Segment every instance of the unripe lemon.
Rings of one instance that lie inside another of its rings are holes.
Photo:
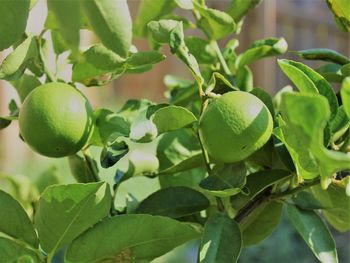
[[[40,86],[34,89],[26,98],[20,110],[19,117],[19,122],[20,132],[26,143],[35,151],[43,155],[50,157],[61,157],[71,155],[79,151],[86,143],[93,128],[93,110],[87,98],[79,91],[75,88],[65,83],[51,82]]]
[[[258,98],[250,93],[239,91],[233,91],[227,93],[210,103],[202,115],[199,122],[199,133],[204,147],[212,158],[215,160],[227,163],[237,162],[246,158],[263,146],[267,142],[271,135],[273,127],[273,121],[270,112],[263,102]]]

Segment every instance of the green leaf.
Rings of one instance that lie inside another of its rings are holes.
[[[295,135],[293,130],[289,128],[287,124],[283,121],[280,115],[277,119],[278,127],[274,129],[274,133],[278,138],[284,144],[290,155],[292,159],[298,175],[305,179],[312,179],[318,176],[318,170],[316,161],[314,157],[311,153],[309,147],[305,147],[304,141],[302,141]]]
[[[48,10],[55,16],[60,34],[61,34],[66,44],[72,49],[73,53],[77,53],[79,49],[80,35],[80,5],[79,1],[66,1],[48,0],[47,2]]]
[[[213,92],[217,94],[223,94],[234,90],[238,90],[237,87],[235,87],[231,84],[229,80],[224,77],[223,75],[218,72],[214,72],[211,77],[208,84],[206,91],[207,92]]]
[[[321,262],[325,263],[338,262],[337,253],[334,240],[329,230],[318,214],[316,212],[307,210],[302,210],[292,205],[288,205],[287,208],[289,218],[298,232],[310,248],[315,255]]]
[[[60,185],[54,185],[47,188],[40,198],[34,220],[35,226],[38,232],[41,246],[43,250],[52,256],[58,250],[69,243],[87,229],[96,223],[101,219],[108,215],[111,202],[111,196],[109,187],[106,183],[98,182],[100,183]]]
[[[166,20],[152,21],[147,24],[147,28],[153,40],[160,44],[168,44],[170,40],[170,35],[172,30],[178,25],[179,21],[167,19],[169,20]]]
[[[330,84],[319,74],[307,66],[301,63],[289,60],[282,59],[277,62],[283,71],[292,81],[302,93],[319,93],[327,98],[328,100],[332,116],[333,118],[337,111],[338,106],[338,102],[334,91]]]
[[[254,88],[250,93],[254,95],[260,99],[266,105],[270,112],[272,116],[275,116],[275,112],[273,104],[272,98],[269,93],[264,90],[260,88]]]
[[[37,56],[38,54],[38,48],[37,43],[35,37],[31,36],[30,36],[14,49],[14,51],[7,56],[0,67],[0,79],[3,78],[9,78],[19,71],[23,71],[25,68],[25,63],[30,59]]]
[[[203,84],[204,80],[201,74],[198,63],[193,55],[189,53],[189,51],[187,47],[186,46],[184,38],[183,26],[182,22],[178,22],[174,29],[170,32],[170,38],[169,43],[171,50],[172,53],[176,55],[179,59],[183,61],[191,71],[192,74],[196,81],[200,86]]]
[[[181,8],[187,10],[192,10],[194,8],[192,0],[175,0],[176,4]]]
[[[27,248],[23,245],[16,242],[10,239],[8,239],[4,237],[0,237],[0,258],[2,262],[9,262],[30,263],[38,263],[43,262],[36,253],[32,250]]]
[[[207,221],[205,225],[200,247],[199,262],[204,263],[233,262],[237,262],[242,248],[242,241],[241,232],[238,224],[227,216],[223,214],[218,213],[211,216]]]
[[[246,187],[248,190],[248,194],[244,193],[240,193],[236,195],[231,197],[231,203],[233,207],[237,210],[241,209],[242,207],[264,190],[270,186],[286,180],[290,178],[291,176],[290,172],[283,170],[274,169],[276,170],[259,171],[254,173],[247,176],[247,180]]]
[[[195,3],[195,9],[199,12],[202,17],[199,21],[200,26],[211,40],[216,40],[221,39],[227,36],[232,33],[236,30],[236,24],[231,16],[224,12],[214,9],[205,7]]]
[[[56,55],[59,55],[68,50],[68,48],[61,34],[58,30],[51,30],[51,37],[53,49]]]
[[[137,16],[134,23],[134,29],[133,29],[135,36],[140,37],[147,37],[147,24],[154,20],[159,20],[163,16],[169,14],[176,6],[175,0],[142,0],[139,8]]]
[[[342,102],[344,107],[344,109],[349,119],[350,119],[350,77],[346,77],[342,83],[341,90],[340,90]]]
[[[346,67],[346,65],[342,67],[341,65],[333,63],[326,63],[328,64],[324,64],[316,69],[316,73],[317,72],[321,75],[329,82],[337,83],[341,83],[345,77],[342,72],[341,69],[345,67]]]
[[[127,59],[126,64],[127,69],[131,69],[134,70],[142,67],[149,66],[153,67],[153,64],[157,64],[165,59],[164,55],[156,51],[148,51],[144,52],[138,52],[133,54]]]
[[[240,67],[237,71],[235,81],[236,79],[236,84],[237,86],[240,90],[249,92],[252,91],[253,87],[253,76],[252,72],[248,66],[247,65],[243,67]]]
[[[155,124],[152,121],[145,118],[142,118],[142,119],[135,121],[131,126],[129,135],[130,139],[136,142],[140,142],[144,143],[153,141],[157,136],[158,134],[157,128]]]
[[[129,99],[131,100],[127,100],[120,110],[116,113],[120,116],[126,119],[126,121],[132,124],[140,114],[141,113],[147,113],[147,108],[148,110],[149,106],[154,105],[152,102],[146,99],[137,100],[135,99]]]
[[[0,209],[3,215],[7,216],[0,216],[0,231],[14,238],[20,239],[28,244],[33,247],[37,249],[39,243],[37,236],[31,221],[26,213],[20,204],[10,195],[0,190]]]
[[[58,172],[58,169],[55,167],[57,166],[52,166],[40,174],[38,178],[35,180],[35,184],[38,189],[38,190],[41,194],[48,186],[56,184],[59,184],[60,182],[57,172]]]
[[[132,31],[132,23],[127,2],[126,0],[120,0],[116,1],[112,0],[83,0],[82,4],[89,22],[97,35],[105,46],[123,58],[127,57],[131,45]]]
[[[272,234],[272,233],[276,228],[281,220],[283,204],[276,202],[272,202],[262,206],[261,210],[260,208],[256,209],[250,216],[248,221],[244,222],[242,228],[242,232],[243,242],[244,246],[250,246],[258,244]]]
[[[97,168],[97,164],[95,162],[94,168],[95,168],[92,172],[92,167],[90,167],[86,160],[82,157],[77,154],[73,155],[68,156],[69,166],[72,174],[78,183],[84,183],[95,182],[97,178],[95,178],[93,173],[98,172]],[[94,159],[90,159],[91,162],[94,163]]]
[[[89,140],[90,145],[102,146],[108,144],[108,142],[112,142],[120,136],[128,136],[130,132],[130,124],[125,117],[120,116],[120,114],[115,113],[107,109],[100,108],[95,110],[94,114],[95,120],[95,124],[93,134]]]
[[[350,154],[327,149],[324,145],[324,136],[323,132],[330,117],[330,113],[328,104],[326,98],[318,94],[284,93],[282,99],[282,114],[291,131],[294,132],[294,136],[304,144],[304,147],[308,148],[316,160],[317,162],[317,168],[320,175],[322,188],[326,189],[330,183],[334,173],[338,171],[350,169]],[[305,114],[305,112],[309,112],[311,114]]]
[[[236,23],[237,23],[252,9],[259,5],[262,1],[263,0],[231,0],[231,2],[230,6],[226,12],[233,18]]]
[[[178,186],[180,187],[171,187],[159,190],[151,195],[141,202],[139,206],[136,211],[136,213],[141,214],[147,214],[165,216],[175,218],[186,216],[197,213],[209,207],[209,200],[201,193],[190,188],[186,187]]]
[[[158,173],[158,175],[173,175],[177,173],[183,172],[189,170],[200,167],[205,165],[204,158],[203,160],[203,156],[200,152],[200,154],[194,155],[164,170],[160,170]]]
[[[242,189],[246,183],[246,174],[247,172],[244,163],[239,163],[237,164],[226,164],[221,166],[219,165],[213,169],[211,174],[200,183],[200,187],[206,190],[213,195],[221,197],[230,196],[234,195],[242,191]]]
[[[214,49],[207,40],[198,37],[192,36],[190,36],[185,38],[185,43],[188,48],[190,53],[195,57],[199,64],[214,64],[217,59],[217,57],[216,53]]]
[[[323,190],[319,184],[298,194],[293,201],[300,207],[306,209],[323,209],[322,212],[327,221],[336,229],[341,232],[347,232],[350,228],[350,213],[349,209],[350,203],[350,198],[346,195],[346,191],[345,187],[336,181],[330,185],[327,190]]]
[[[151,117],[153,122],[157,127],[159,134],[184,128],[189,127],[195,122],[197,121],[196,117],[190,111],[185,108],[179,106],[175,106],[171,105],[160,109],[155,112]]]
[[[0,130],[5,128],[10,125],[11,121],[14,120],[18,119],[19,110],[17,105],[15,101],[13,100],[11,100],[8,106],[8,108],[10,111],[10,112],[9,116],[3,117],[0,116]]]
[[[75,63],[72,70],[72,80],[75,82],[80,82],[87,86],[104,85],[113,80],[119,76],[124,72],[124,59],[105,47],[101,44],[96,44],[84,52],[80,61]]]
[[[30,0],[13,0],[11,1],[2,1],[1,5],[0,14],[0,37],[1,35],[0,42],[0,51],[1,51],[9,47],[13,44],[20,40],[25,30],[27,22],[29,12]]]
[[[66,254],[66,263],[83,261],[87,263],[92,262],[111,260],[117,262],[134,260],[132,261],[142,262],[142,260],[149,262],[153,259],[162,255],[182,244],[199,236],[198,232],[188,225],[169,218],[157,216],[145,215],[122,215],[104,220],[78,238],[70,245]]]
[[[338,28],[346,32],[350,32],[350,17],[349,13],[350,7],[350,3],[346,0],[327,0],[328,7],[330,8],[334,16]]]
[[[287,51],[288,46],[286,40],[283,38],[265,38],[267,39],[263,39],[255,41],[250,47],[237,57],[236,62],[236,68],[239,68],[252,63],[256,61],[265,57],[271,56],[275,56],[283,54]]]
[[[334,50],[325,48],[318,48],[316,49],[309,49],[305,50],[297,51],[297,53],[301,58],[309,60],[319,60],[332,62],[340,65],[344,65],[350,63],[350,59]]]
[[[331,121],[329,126],[331,135],[331,138],[330,143],[334,143],[335,142],[345,134],[350,125],[350,120],[345,111],[345,109],[344,105],[341,105],[338,109],[337,115]]]
[[[21,102],[23,102],[27,95],[33,90],[37,87],[41,85],[41,83],[38,79],[38,78],[32,75],[24,74],[23,74],[20,79],[16,80],[11,82],[14,87],[15,87],[20,98]]]

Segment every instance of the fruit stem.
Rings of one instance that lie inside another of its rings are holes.
[[[216,40],[212,40],[211,39],[210,44],[214,49],[221,64],[226,75],[231,76],[232,74],[224,58],[220,48]]]

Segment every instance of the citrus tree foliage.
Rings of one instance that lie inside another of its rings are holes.
[[[60,105],[66,105],[67,92],[60,94],[59,87],[67,87],[58,70],[54,73],[48,66],[48,52],[54,52],[57,58],[69,54],[66,63],[71,66],[71,78],[66,81],[71,87],[79,86],[83,93],[89,86],[104,86],[125,74],[141,74],[167,58],[163,53],[167,47],[187,68],[194,78],[185,79],[169,74],[164,77],[167,101],[160,104],[147,100],[129,100],[116,112],[103,107],[93,110],[93,132],[84,133],[83,148],[79,140],[79,153],[67,151],[71,173],[78,183],[62,185],[54,169],[49,170],[32,182],[25,178],[1,174],[0,209],[0,262],[52,262],[57,253],[64,254],[64,262],[149,262],[192,240],[198,240],[198,263],[236,262],[243,247],[255,245],[269,236],[279,223],[284,208],[287,212],[291,223],[320,262],[338,262],[336,247],[328,225],[343,233],[350,230],[350,152],[350,60],[345,56],[327,48],[297,51],[295,60],[282,59],[288,48],[283,36],[257,40],[237,53],[239,34],[246,14],[262,1],[258,0],[232,0],[227,10],[217,10],[206,5],[205,0],[141,0],[137,18],[132,21],[126,0],[111,0],[47,1],[48,15],[41,34],[33,35],[25,31],[26,19],[36,1],[14,0],[0,2],[0,49],[13,48],[0,65],[0,78],[11,83],[18,93],[23,106],[9,101],[9,115],[0,117],[0,128],[4,129],[20,116],[26,132],[22,138],[35,138],[38,147],[44,147],[43,155],[59,156],[51,152],[66,147],[60,140],[58,133],[68,133],[71,123],[64,122],[75,117],[72,109],[70,119],[59,116]],[[259,59],[280,56],[277,63],[295,89],[284,87],[272,98],[263,88],[255,86],[251,64]],[[339,26],[349,32],[348,1],[327,0]],[[81,29],[92,31],[100,41],[82,51],[79,35]],[[32,105],[37,88],[43,89],[43,83],[56,89],[49,99]],[[139,51],[133,43],[133,37],[145,38],[149,43],[149,50]],[[325,63],[314,70],[304,64],[302,60],[319,60]],[[88,149],[92,146],[99,149],[100,156],[91,155]],[[32,111],[40,115],[41,121],[30,120]],[[100,169],[108,169],[109,176],[101,178]],[[124,189],[126,184],[135,185],[132,193]],[[186,14],[190,19],[176,15],[179,9]],[[47,120],[48,116],[56,116],[59,121]],[[153,178],[146,182],[138,179],[145,177]],[[54,115],[44,115],[51,110],[56,110]],[[40,143],[46,135],[49,143]],[[40,126],[45,124],[50,125],[49,130]],[[34,150],[39,149],[26,140]],[[332,87],[340,86],[339,93]],[[35,133],[36,128],[45,132]]]

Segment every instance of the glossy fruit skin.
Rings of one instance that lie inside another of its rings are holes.
[[[199,121],[199,133],[204,147],[212,158],[217,161],[228,163],[238,162],[243,160],[252,154],[264,145],[269,139],[272,133],[273,127],[273,122],[272,117],[268,109],[260,99],[253,95],[247,92],[237,91],[232,91],[225,94],[210,103],[202,115]]]
[[[74,154],[80,150],[86,143],[93,128],[93,110],[91,105],[85,96],[75,88],[65,83],[51,82],[40,86],[34,89],[26,98],[20,110],[19,119],[20,134],[28,145],[36,152],[47,157],[62,157]]]

